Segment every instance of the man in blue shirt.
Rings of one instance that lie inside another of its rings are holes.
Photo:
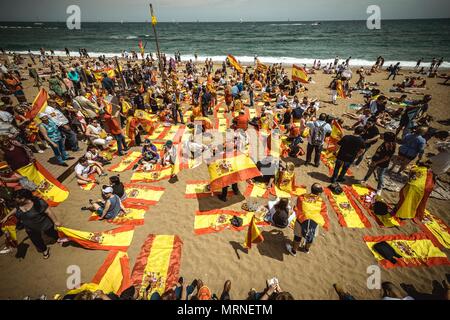
[[[407,134],[401,143],[398,154],[397,158],[393,162],[392,167],[388,170],[392,171],[398,164],[400,167],[397,173],[404,172],[408,164],[412,161],[417,157],[419,161],[422,158],[426,144],[426,140],[423,136],[427,133],[428,129],[427,127],[419,127],[416,132]]]

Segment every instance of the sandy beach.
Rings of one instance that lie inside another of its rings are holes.
[[[194,235],[194,214],[196,210],[228,209],[240,211],[245,198],[241,196],[232,196],[226,204],[216,198],[184,199],[186,180],[209,180],[206,164],[196,168],[181,171],[175,184],[166,180],[150,184],[166,188],[160,201],[147,212],[144,225],[136,227],[133,241],[128,251],[131,269],[148,234],[178,235],[183,241],[180,275],[189,283],[194,279],[202,279],[215,294],[220,295],[225,281],[229,279],[232,283],[231,299],[246,299],[251,287],[262,291],[268,278],[277,277],[283,290],[288,291],[297,299],[339,299],[332,285],[337,282],[359,299],[380,299],[380,290],[368,290],[367,285],[367,267],[378,264],[363,240],[363,236],[370,235],[410,234],[421,231],[411,220],[398,228],[381,228],[366,214],[372,224],[372,228],[362,229],[342,228],[327,199],[330,231],[321,230],[309,254],[299,254],[295,257],[289,255],[285,248],[285,242],[293,238],[293,232],[289,227],[281,231],[273,227],[261,227],[265,241],[249,250],[241,249],[246,231],[237,232],[230,230],[204,235]],[[25,240],[29,246],[24,259],[18,259],[11,255],[0,255],[0,299],[21,299],[26,296],[38,296],[45,293],[51,299],[55,294],[67,291],[68,266],[77,265],[81,268],[81,282],[89,282],[103,262],[109,252],[97,250],[89,250],[74,246],[51,245],[51,259],[43,260],[30,241]],[[74,229],[90,231],[100,231],[114,229],[114,225],[100,221],[88,221],[89,213],[80,210],[81,206],[88,204],[88,199],[96,199],[101,195],[99,186],[90,191],[80,190],[73,173],[62,183],[70,189],[70,197],[54,210],[64,225]],[[450,266],[381,269],[381,280],[401,284],[411,285],[420,292],[431,293],[432,281],[448,279],[450,272]],[[307,85],[308,91],[299,95],[300,100],[304,95],[322,100],[320,111],[340,117],[344,113],[352,111],[347,106],[352,103],[364,103],[363,95],[355,92],[351,99],[338,99],[338,106],[331,105],[328,85],[332,77],[320,71],[311,76],[315,83]],[[433,96],[429,112],[436,120],[449,119],[450,86],[442,85],[443,78],[427,78],[427,89],[422,91]],[[296,168],[297,183],[310,187],[313,182],[320,182],[324,187],[329,185],[329,169],[322,165],[318,168],[301,166]],[[384,71],[367,77],[367,81],[380,83],[379,87],[388,97],[401,95],[388,92],[394,82],[400,82],[412,71],[404,69],[395,81],[386,79],[387,75]],[[428,210],[449,224],[450,205],[448,201],[431,198],[427,206]],[[24,84],[27,98],[31,102],[38,91],[31,80],[25,80]],[[361,179],[367,171],[367,165],[364,161],[359,168],[352,167],[355,178]],[[389,203],[397,203],[398,193],[383,190],[383,195]],[[129,182],[132,172],[127,171],[120,174],[122,182]],[[450,128],[433,121],[433,127],[446,130]],[[351,126],[355,121],[344,117],[344,126]],[[357,81],[356,68],[353,68],[352,86]],[[40,157],[47,159],[53,154],[48,150]],[[408,93],[408,98],[419,99],[420,95]],[[26,235],[24,231],[19,231],[19,243]],[[241,182],[240,191],[245,192],[246,182]],[[367,153],[372,155],[379,143]],[[106,183],[108,177],[103,177],[100,184]],[[46,162],[45,166],[51,170],[52,165]],[[373,176],[369,184],[376,185]],[[427,152],[435,151],[427,147]],[[113,164],[121,159],[115,158]],[[306,142],[302,145],[306,151]]]

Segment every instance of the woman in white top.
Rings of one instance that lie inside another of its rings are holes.
[[[97,119],[93,119],[92,121],[87,127],[85,135],[88,137],[92,144],[99,146],[103,148],[107,146],[108,143],[112,141],[112,137],[107,135],[103,128],[100,125],[100,124]]]

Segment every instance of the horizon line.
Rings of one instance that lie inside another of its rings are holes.
[[[330,19],[314,20],[289,20],[291,19],[283,20],[254,20],[242,21],[238,20],[218,21],[203,20],[198,19],[196,20],[185,20],[179,21],[175,20],[169,21],[158,21],[158,23],[237,23],[249,23],[272,22],[293,22],[291,23],[300,22],[336,22],[359,21],[366,21],[366,19],[340,19],[334,20]],[[7,22],[39,23],[65,23],[65,20],[45,20],[47,21],[39,20],[0,20],[0,23]],[[140,21],[111,20],[107,21],[98,21],[90,20],[80,23],[123,23],[143,23],[150,23],[150,20]],[[381,19],[381,21],[387,21],[410,20],[449,20],[450,17],[446,17],[444,18],[401,18],[385,19]]]

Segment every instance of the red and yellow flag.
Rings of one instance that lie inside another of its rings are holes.
[[[435,245],[439,247],[443,247],[450,250],[450,229],[448,225],[441,219],[432,214],[427,210],[425,210],[425,213],[421,221],[418,222],[419,226],[423,232],[427,234],[431,240],[435,243]]]
[[[129,202],[126,206],[124,201],[124,205],[127,211],[126,213],[122,213],[118,215],[113,219],[105,220],[108,222],[113,224],[122,225],[130,225],[134,226],[139,225],[144,225],[144,217],[148,209],[148,206],[139,205],[130,203]],[[96,213],[94,211],[88,221],[98,221],[101,217]]]
[[[103,68],[105,69],[95,71],[93,72],[94,76],[95,77],[97,81],[101,81],[103,78],[103,73],[105,73],[107,74],[109,78],[115,78],[116,75],[114,69],[110,68]]]
[[[432,171],[426,167],[414,166],[411,170],[407,184],[400,190],[400,198],[393,215],[399,218],[410,219],[417,217],[418,219],[422,218],[425,212],[426,204],[431,193],[433,191],[434,183]]]
[[[217,191],[225,187],[241,181],[244,181],[261,175],[261,172],[257,168],[255,164],[251,158],[243,154],[234,153],[232,154],[225,154],[223,158],[219,158],[208,165],[208,169],[210,177],[210,181],[211,190]]]
[[[258,71],[263,73],[267,72],[268,68],[268,66],[262,63],[261,63],[259,59],[256,59],[256,70],[258,70]]]
[[[91,282],[98,285],[97,290],[101,290],[105,293],[109,293],[112,292],[119,295],[126,289],[131,286],[131,278],[130,273],[129,258],[126,252],[118,251],[110,251],[104,262],[95,275]]]
[[[58,227],[57,229],[62,237],[66,237],[72,241],[77,243],[83,247],[88,249],[107,250],[115,250],[126,251],[130,245],[134,234],[134,226],[130,225],[126,225],[118,228],[102,232],[97,232],[81,231],[64,227]]]
[[[264,237],[263,237],[261,232],[256,224],[254,214],[249,225],[247,233],[244,244],[245,249],[246,248],[251,249],[252,245],[252,242],[256,244],[264,241]]]
[[[355,202],[346,188],[348,186],[344,186],[344,191],[340,194],[334,194],[330,189],[326,188],[324,190],[329,200],[334,212],[337,214],[340,225],[344,227],[353,228],[370,228],[371,226],[370,222],[359,207]]]
[[[138,44],[138,46],[140,50],[142,57],[145,53],[145,49],[143,45],[142,40],[140,40]]]
[[[165,188],[145,185],[128,183],[129,184],[124,184],[125,190],[127,197],[123,202],[124,206],[133,205],[143,205],[145,206],[154,205],[158,203],[164,193]]]
[[[370,236],[365,236],[364,240],[370,251],[372,252],[379,264],[385,268],[402,267],[414,267],[425,266],[446,265],[450,265],[449,261],[446,254],[433,244],[433,242],[423,233],[417,233],[409,235]],[[373,247],[376,243],[386,241],[402,258],[396,259],[397,263],[393,263],[388,260],[383,258]]]
[[[132,284],[140,288],[139,297],[148,301],[153,293],[157,293],[161,295],[169,288],[173,286],[178,281],[181,262],[181,254],[183,242],[177,235],[158,235],[150,234],[145,241],[141,248],[141,251],[137,259],[132,272]],[[145,291],[149,286],[148,296]]]
[[[337,80],[336,83],[336,89],[339,97],[344,98],[345,100],[346,96],[343,86],[342,80]]]
[[[242,74],[243,73],[243,69],[242,67],[234,56],[230,54],[227,55],[229,56],[227,56],[231,65],[235,68],[237,72]]]
[[[34,119],[38,114],[44,111],[47,106],[48,93],[47,92],[44,88],[41,88],[38,94],[35,98],[32,104],[31,110],[26,113],[25,117],[30,120]]]
[[[27,178],[35,184],[37,185],[37,189],[34,193],[46,201],[49,205],[54,207],[58,205],[62,202],[66,200],[69,195],[68,189],[64,186],[54,177],[37,161],[35,162],[23,167],[16,170],[19,174]]]
[[[220,194],[217,192],[213,193],[208,187],[209,185],[209,181],[207,180],[201,180],[195,181],[197,180],[193,181],[187,181],[186,185],[185,198],[190,199],[196,199],[208,197],[211,197]],[[230,195],[234,192],[232,190],[228,190],[228,194]]]
[[[301,222],[308,220],[312,220],[322,227],[326,230],[330,229],[329,228],[329,219],[327,213],[327,209],[325,201],[319,196],[312,194],[305,194],[298,197],[296,206],[294,209],[297,215],[297,219]]]
[[[194,230],[195,234],[200,235],[219,232],[228,229],[236,231],[240,231],[250,224],[251,221],[254,214],[253,212],[246,212],[230,210],[214,209],[216,210],[204,211],[195,211]],[[243,226],[237,227],[231,224],[231,220],[235,216],[239,217],[243,220],[242,225]],[[263,220],[256,220],[255,223],[262,226],[269,225],[268,223]]]
[[[131,151],[123,158],[122,158],[120,162],[110,167],[109,170],[115,172],[123,172],[127,170],[129,170],[138,162],[141,157],[141,152],[137,151]]]
[[[329,137],[328,142],[328,143],[332,144],[336,144],[339,140],[341,140],[344,134],[343,129],[337,120],[333,120],[332,123],[332,131]]]
[[[294,64],[292,67],[292,80],[297,81],[304,83],[309,83],[308,78],[308,76],[306,71],[304,68]]]

